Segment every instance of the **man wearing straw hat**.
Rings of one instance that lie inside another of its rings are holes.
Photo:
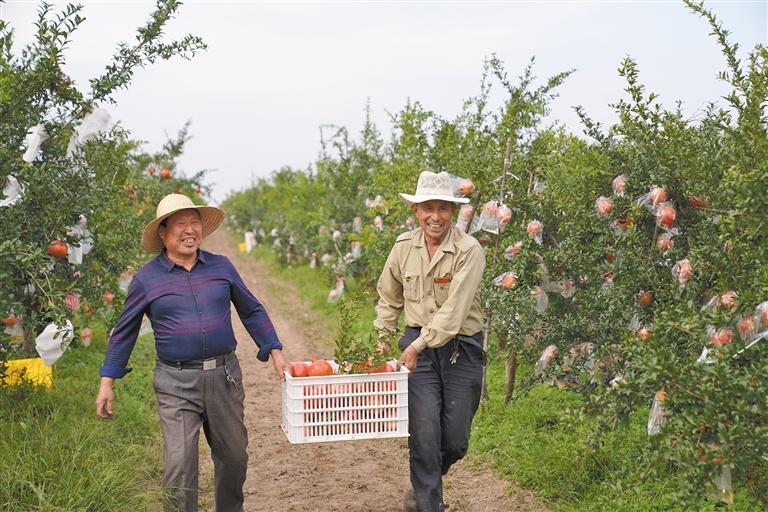
[[[199,249],[202,240],[218,228],[225,214],[216,207],[194,205],[191,199],[181,194],[169,194],[157,205],[156,218],[146,226],[141,241],[147,251],[160,254],[146,264],[132,279],[123,311],[110,337],[101,372],[101,383],[96,402],[97,415],[105,420],[113,417],[113,381],[131,371],[126,365],[139,333],[143,315],[148,315],[154,330],[157,358],[153,381],[164,438],[164,486],[168,492],[166,510],[196,511],[198,494],[198,449],[199,431],[202,426],[214,460],[216,511],[243,511],[243,489],[247,467],[247,434],[244,422],[244,395],[240,366],[234,351],[236,344],[230,317],[230,301],[234,304],[240,318],[259,349],[257,357],[262,361],[271,360],[281,379],[287,363],[281,352],[282,347],[267,312],[246,286],[230,261],[225,257]]]
[[[415,195],[400,193],[401,198],[410,204],[421,228],[398,235],[377,284],[379,296],[374,324],[382,339],[396,333],[400,314],[404,312],[406,329],[398,344],[403,352],[398,364],[409,368],[409,449],[411,489],[405,495],[405,510],[411,512],[436,512],[444,510],[442,479],[452,465],[466,455],[472,420],[480,401],[484,360],[483,339],[483,320],[479,292],[485,261],[484,251],[475,239],[451,224],[457,203],[467,203],[468,199],[454,197],[449,174],[426,171],[420,174]]]

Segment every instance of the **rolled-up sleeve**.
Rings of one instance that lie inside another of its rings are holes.
[[[230,262],[230,276],[231,298],[237,312],[247,331],[259,348],[257,358],[261,361],[265,362],[269,360],[271,350],[283,348],[272,323],[265,308],[246,286],[239,274]]]
[[[142,319],[148,304],[147,296],[144,286],[138,277],[134,276],[129,287],[123,311],[110,335],[104,361],[100,371],[101,377],[121,378],[131,371],[127,366],[130,355],[135,345],[141,326]]]

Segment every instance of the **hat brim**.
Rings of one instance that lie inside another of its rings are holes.
[[[423,195],[418,194],[414,195],[402,193],[399,193],[399,196],[408,203],[412,204],[416,204],[432,200],[441,200],[456,203],[465,204],[469,202],[469,198],[464,198],[446,195],[431,195],[427,194]]]
[[[185,206],[177,208],[155,219],[146,226],[143,232],[142,239],[142,245],[149,253],[156,253],[161,251],[164,247],[163,241],[158,234],[158,230],[161,222],[177,212],[188,209],[195,209],[199,211],[202,224],[202,237],[205,238],[216,230],[221,224],[224,219],[224,212],[218,208],[210,206],[193,206],[185,205]]]

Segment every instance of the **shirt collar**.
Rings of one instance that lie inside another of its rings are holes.
[[[456,227],[452,225],[438,248],[438,250],[448,253],[455,253],[455,247],[454,238]],[[411,240],[411,244],[415,247],[421,247],[426,245],[424,231],[419,227],[419,232]]]
[[[167,250],[164,248],[158,256],[157,258],[158,262],[165,271],[170,272],[177,266],[167,255]],[[197,261],[204,264],[206,263],[206,257],[204,251],[198,249],[197,254]]]

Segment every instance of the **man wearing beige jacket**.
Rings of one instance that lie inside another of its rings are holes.
[[[476,240],[451,224],[458,203],[467,203],[468,199],[454,197],[448,174],[425,171],[420,175],[415,195],[399,194],[411,206],[421,228],[399,235],[391,251],[377,285],[379,297],[374,325],[382,337],[396,334],[400,313],[404,312],[406,330],[399,343],[402,353],[399,364],[411,370],[409,382],[409,421],[410,477],[413,490],[406,491],[405,510],[411,512],[437,512],[445,509],[442,493],[442,478],[452,465],[466,455],[472,419],[480,402],[484,356],[482,327],[483,321],[479,292],[485,261],[485,252]]]

